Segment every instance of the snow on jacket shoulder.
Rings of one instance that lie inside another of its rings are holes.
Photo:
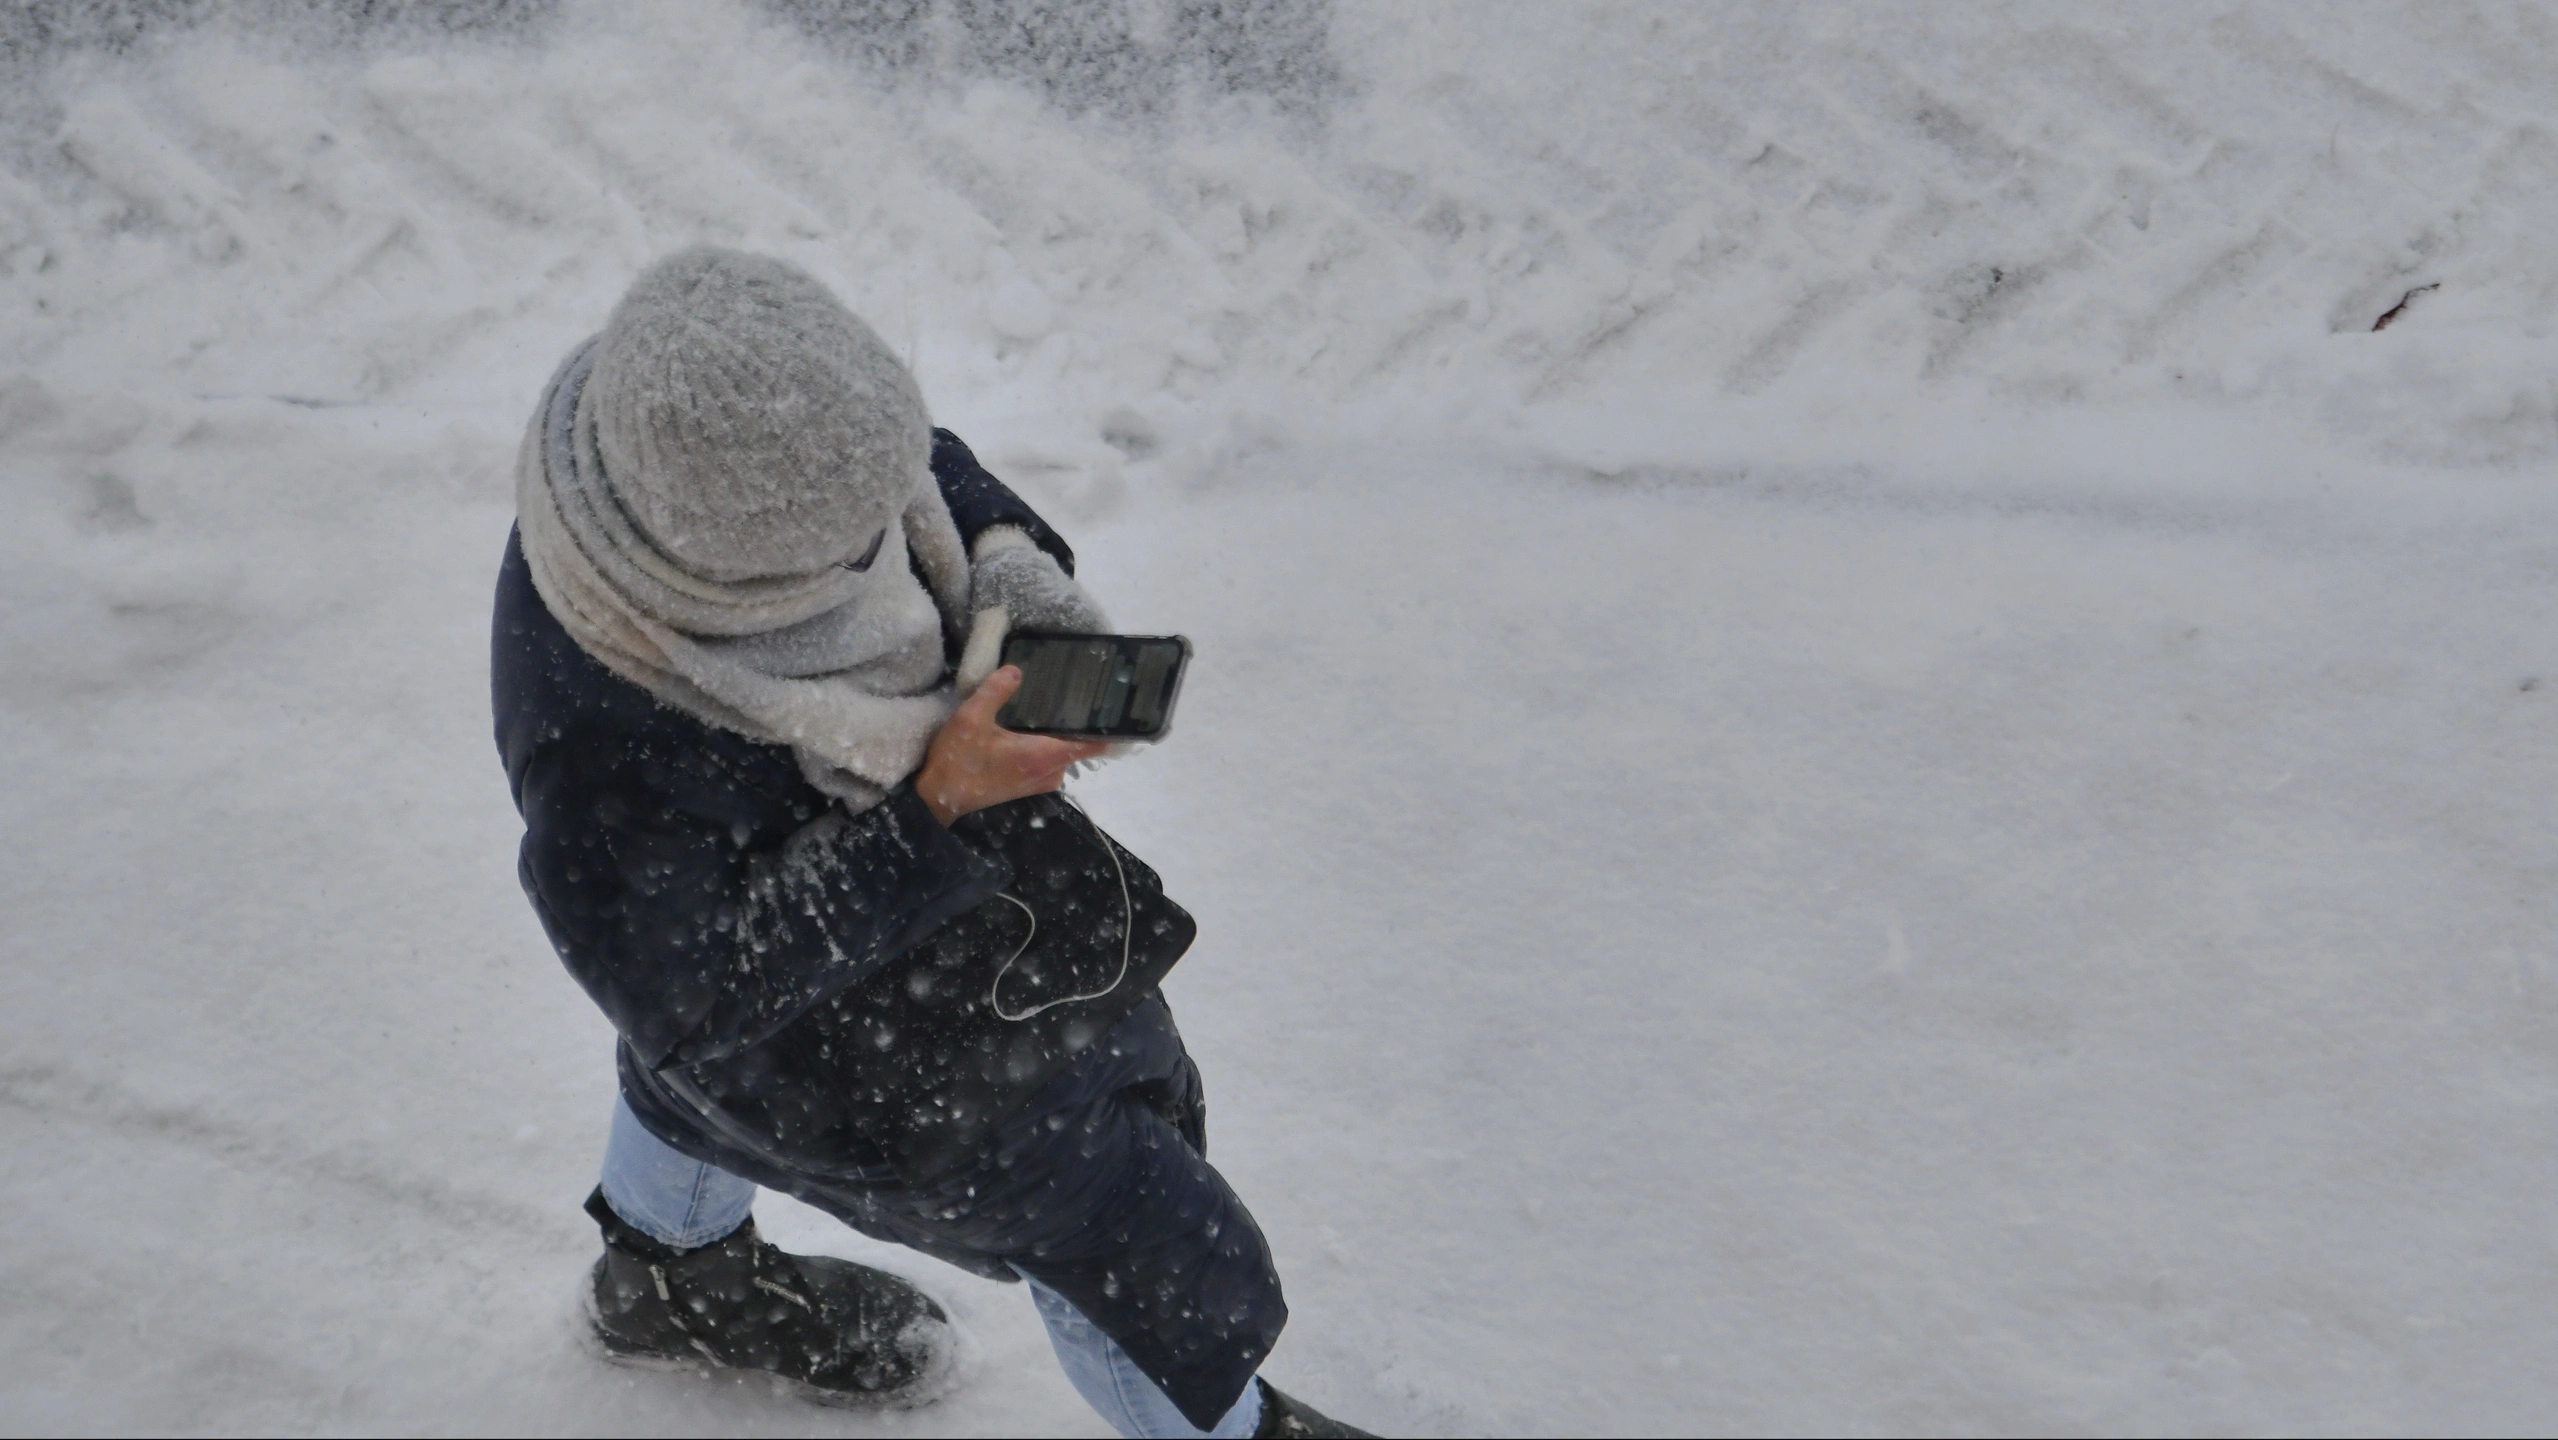
[[[907,784],[861,815],[849,816],[805,780],[789,748],[751,740],[669,707],[606,669],[577,646],[541,601],[513,535],[499,573],[492,637],[492,691],[497,745],[525,828],[518,875],[562,961],[647,1066],[701,1062],[757,1044],[819,1002],[860,981],[949,919],[989,899],[1010,880],[1005,869],[941,827]],[[998,523],[1020,527],[1072,574],[1073,556],[1066,543],[947,431],[936,431],[931,466],[965,540]]]

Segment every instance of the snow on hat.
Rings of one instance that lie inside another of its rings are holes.
[[[776,259],[703,245],[678,252],[645,270],[615,309],[600,339],[589,391],[597,444],[611,488],[632,520],[665,556],[706,580],[728,583],[807,574],[852,558],[929,485],[930,421],[912,374],[871,329],[811,274]]]

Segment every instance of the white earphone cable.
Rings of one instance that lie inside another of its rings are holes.
[[[1116,989],[1126,975],[1132,953],[1134,921],[1133,904],[1124,867],[1112,842],[1093,823],[1079,804],[1059,791],[1058,798],[1079,815],[1110,857],[1117,872],[1123,903],[1123,945],[1118,968],[1108,983],[1096,991],[1062,997],[1017,1013],[1006,1010],[998,995],[1000,984],[1037,934],[1036,915],[1026,903],[1009,894],[999,893],[999,897],[1016,905],[1030,918],[1032,929],[999,968],[989,988],[988,1003],[1000,1019],[1010,1022],[1024,1021],[1059,1005],[1100,998]]]

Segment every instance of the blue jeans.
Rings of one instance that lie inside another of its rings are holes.
[[[757,1187],[751,1182],[675,1151],[647,1131],[623,1102],[617,1101],[611,1123],[601,1182],[606,1201],[625,1223],[672,1247],[692,1248],[727,1235],[748,1218]],[[1255,1433],[1262,1413],[1260,1385],[1251,1383],[1215,1428],[1204,1432],[1192,1426],[1115,1342],[1058,1293],[1024,1277],[1062,1368],[1089,1405],[1124,1436],[1235,1439]]]

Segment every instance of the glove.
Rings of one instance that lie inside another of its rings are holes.
[[[1014,629],[1098,633],[1110,631],[1109,620],[1092,596],[1017,527],[996,525],[981,533],[972,547],[971,630],[957,673],[957,690],[962,696],[971,693],[997,666],[1005,634]]]
[[[973,547],[971,612],[976,615],[1001,606],[1007,613],[1009,629],[1105,633],[1111,628],[1106,614],[1086,590],[1064,572],[1055,559],[1014,526],[996,526],[981,534]]]

